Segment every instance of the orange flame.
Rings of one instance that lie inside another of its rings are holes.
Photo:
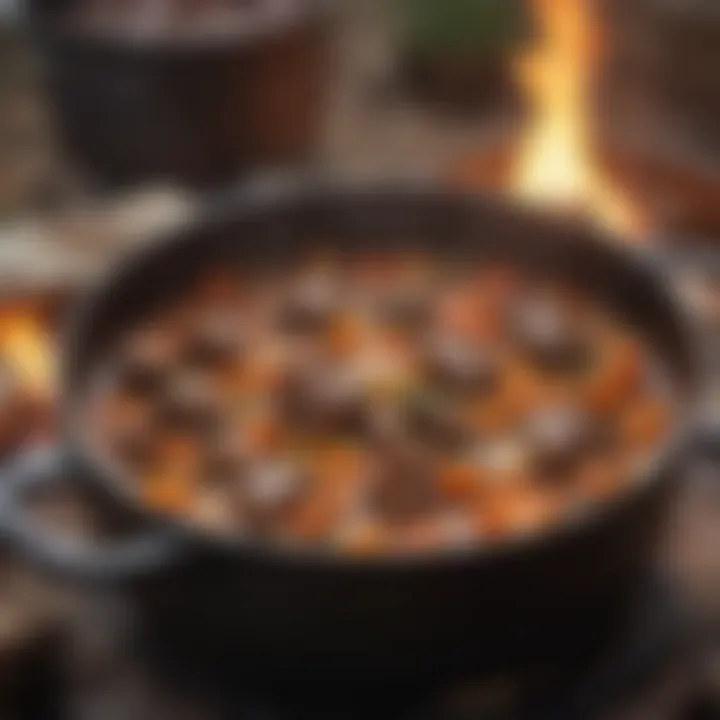
[[[590,94],[594,89],[601,43],[599,18],[594,17],[589,0],[532,0],[539,27],[539,36],[536,43],[520,61],[517,70],[531,102],[533,120],[526,136],[522,141],[513,186],[516,193],[526,200],[589,213],[593,219],[607,229],[627,235],[637,234],[641,230],[640,223],[625,198],[607,183],[594,162],[590,136],[592,104]]]
[[[7,362],[17,375],[18,380],[23,389],[37,399],[45,400],[51,397],[55,387],[55,374],[56,366],[54,350],[48,330],[35,308],[29,307],[11,307],[0,309],[0,356]]]

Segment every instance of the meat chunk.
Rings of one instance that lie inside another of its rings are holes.
[[[280,311],[280,326],[283,331],[292,334],[314,334],[328,329],[339,304],[339,288],[334,277],[324,273],[318,273],[302,278],[292,290]]]
[[[380,321],[392,327],[405,331],[412,331],[417,330],[425,326],[431,314],[431,294],[427,288],[412,284],[406,284],[384,294],[377,304],[377,314]]]
[[[361,377],[350,368],[324,368],[299,366],[292,369],[286,379],[283,396],[283,403],[287,420],[298,427],[331,435],[358,435],[365,432],[367,417],[367,401]]]
[[[289,518],[290,514],[296,509],[303,498],[308,487],[308,478],[300,466],[290,460],[274,459],[256,462],[249,467],[245,478],[240,487],[239,500],[241,511],[251,528],[259,532],[270,531]]]
[[[129,336],[126,343],[119,349],[119,358],[116,364],[117,385],[129,393],[140,395],[149,395],[159,390],[179,359],[179,337],[171,329],[160,326],[150,327],[137,331]]]
[[[430,380],[442,388],[455,393],[488,393],[495,387],[500,375],[500,365],[495,354],[489,350],[477,344],[452,338],[436,338],[429,342],[426,353],[426,360]]]
[[[370,503],[372,510],[387,522],[405,522],[433,512],[441,501],[441,497],[437,481],[436,462],[430,453],[409,440],[399,440],[391,447],[385,447],[378,455],[375,473],[371,484]]]
[[[153,457],[155,445],[155,438],[157,429],[151,409],[140,401],[130,398],[118,398],[109,409],[107,421],[107,431],[110,436],[110,444],[114,452],[136,469],[147,465]]]
[[[221,408],[221,401],[216,384],[206,374],[188,369],[182,369],[174,373],[168,380],[159,404],[159,411],[161,422],[165,427],[175,430],[203,433],[212,429],[217,421]]]
[[[549,295],[539,294],[524,297],[510,314],[511,332],[523,352],[543,371],[554,373],[577,373],[587,368],[591,360],[591,346],[582,323],[562,301]]]
[[[205,314],[191,329],[186,350],[187,359],[193,364],[204,367],[216,367],[240,361],[246,348],[245,335],[241,321],[236,312],[230,311],[220,312],[216,311]]]
[[[542,475],[555,477],[566,475],[574,470],[588,453],[598,450],[603,444],[609,442],[609,430],[591,416],[571,406],[549,406],[537,410],[529,419],[525,428],[525,435],[533,465]]]
[[[436,447],[448,450],[456,450],[472,439],[473,431],[462,411],[453,400],[436,393],[424,392],[413,397],[408,404],[408,424],[413,433],[420,439]]]
[[[204,467],[204,476],[212,484],[226,485],[240,479],[244,474],[249,466],[251,453],[248,440],[240,423],[231,423],[227,426],[221,425],[208,443],[205,454]]]

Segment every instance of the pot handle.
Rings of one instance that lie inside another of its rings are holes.
[[[108,583],[132,580],[166,567],[177,559],[180,545],[177,534],[163,528],[144,528],[132,531],[126,536],[94,544],[86,540],[68,537],[43,527],[42,523],[33,520],[25,505],[29,494],[59,485],[65,480],[70,471],[67,453],[59,446],[23,454],[0,474],[0,530],[19,551],[46,568],[63,576],[86,581]]]

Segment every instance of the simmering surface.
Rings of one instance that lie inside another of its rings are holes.
[[[217,268],[125,335],[91,380],[86,415],[91,441],[125,468],[147,503],[156,510],[179,516],[211,531],[261,538],[270,543],[322,546],[354,554],[407,553],[491,543],[558,524],[619,493],[632,482],[668,429],[673,401],[667,376],[639,333],[580,292],[503,264],[477,265],[418,254],[392,253],[352,257],[309,257],[290,270],[249,273]]]

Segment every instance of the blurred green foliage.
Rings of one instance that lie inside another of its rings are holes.
[[[419,54],[477,58],[486,55],[495,55],[506,52],[517,46],[526,35],[529,24],[529,13],[526,6],[526,0],[392,0],[397,16],[402,42],[406,50]]]

